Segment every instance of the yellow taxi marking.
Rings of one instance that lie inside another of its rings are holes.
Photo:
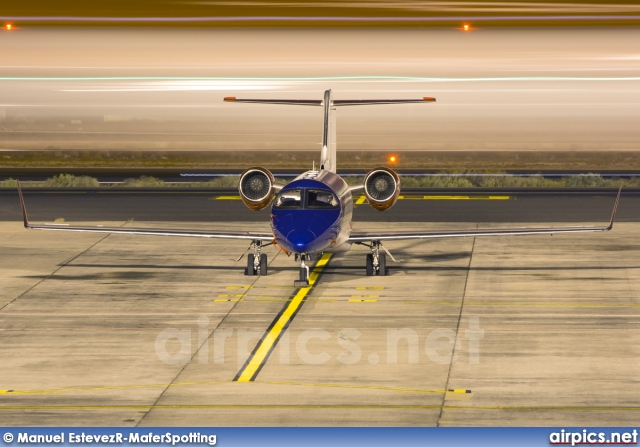
[[[316,299],[309,298],[304,301],[310,302],[330,303],[343,302],[377,302],[377,299],[370,299],[379,297],[376,295],[372,295],[367,298],[361,298],[353,295],[351,299],[332,299],[314,298]],[[267,297],[263,298],[256,298],[255,301],[260,302],[284,302],[291,301],[291,298],[270,298]],[[227,300],[219,300],[222,301],[229,301]]]
[[[316,383],[273,381],[261,382],[261,384],[281,385],[288,386],[322,387],[333,388],[360,389],[382,390],[391,391],[417,393],[429,393],[440,394],[445,393],[470,394],[472,390],[462,389],[436,390],[397,387],[393,387],[373,385],[356,385],[327,383]]]
[[[44,394],[57,394],[73,392],[98,391],[125,389],[163,388],[170,387],[197,386],[205,386],[229,384],[229,381],[209,381],[207,382],[190,382],[158,383],[135,385],[119,385],[92,387],[72,387],[53,389],[11,390],[0,390],[0,394],[13,395]],[[455,393],[470,394],[471,390],[460,389],[438,390],[419,389],[402,387],[393,387],[373,385],[355,385],[328,383],[284,382],[286,381],[270,381],[259,383],[268,385],[318,387],[357,389],[364,389],[414,393],[433,393],[437,394],[446,393]]]
[[[253,287],[254,286],[248,285],[244,285],[246,286],[226,286],[226,289],[249,289]]]
[[[502,196],[474,196],[452,195],[430,195],[421,197],[417,196],[404,196],[403,199],[406,200],[509,200],[510,196],[506,195]]]
[[[261,367],[266,360],[268,355],[275,346],[281,334],[288,325],[308,294],[315,284],[321,272],[330,260],[332,254],[328,253],[322,256],[313,269],[309,277],[309,286],[300,288],[299,290],[272,324],[263,337],[254,352],[234,380],[240,382],[248,382],[254,380]]]
[[[510,200],[510,195],[491,195],[487,196],[463,195],[426,195],[422,196],[414,195],[400,195],[397,200]],[[209,200],[241,200],[241,196],[229,196],[225,195],[223,196],[217,196]],[[362,195],[355,201],[355,205],[360,205],[367,202],[366,195]]]
[[[383,290],[384,288],[384,286],[360,286],[355,288],[357,289],[355,290]]]
[[[222,303],[227,302],[239,302],[243,301],[246,295],[253,286],[238,286],[236,287],[241,288],[245,291],[243,293],[233,294],[219,294],[217,299],[214,299],[214,302]],[[229,286],[226,288],[232,288],[237,286]]]
[[[346,410],[361,409],[382,409],[386,410],[395,409],[425,410],[442,409],[457,411],[476,411],[480,410],[495,411],[548,411],[553,412],[564,411],[587,412],[605,412],[609,411],[620,412],[640,412],[640,406],[563,406],[541,405],[537,406],[495,405],[463,405],[393,404],[267,404],[187,404],[165,405],[132,405],[123,404],[119,405],[6,405],[0,406],[0,410],[11,411],[38,410],[42,411],[67,410],[73,411],[95,409],[143,410],[208,409],[264,409],[268,410],[281,409],[301,410],[306,409],[342,409]]]
[[[263,298],[256,298],[255,302],[256,301],[273,302],[284,302],[291,301],[291,298],[271,298],[265,297]],[[308,298],[304,301],[313,302],[336,302],[339,300],[331,299],[324,299],[318,298],[314,299]]]
[[[471,302],[465,302],[465,305],[474,306],[520,306],[543,307],[640,307],[640,303],[580,303],[570,302],[568,303],[554,302]],[[461,302],[439,302],[417,301],[404,301],[404,304],[409,305],[452,305],[459,306]]]

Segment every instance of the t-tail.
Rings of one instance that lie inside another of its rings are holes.
[[[327,170],[335,173],[337,169],[336,160],[336,129],[335,108],[342,106],[383,104],[398,104],[415,103],[434,102],[436,98],[430,97],[424,97],[421,99],[401,99],[371,100],[336,100],[332,99],[332,90],[325,90],[323,100],[295,100],[273,99],[239,99],[235,97],[225,97],[223,101],[232,102],[238,102],[268,104],[302,105],[307,106],[318,106],[323,107],[324,113],[324,121],[322,137],[322,147],[320,165],[320,170]]]

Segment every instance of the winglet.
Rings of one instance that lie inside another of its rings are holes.
[[[622,184],[619,188],[615,202],[610,220],[609,225],[606,230],[611,230],[613,226],[614,221],[616,212],[621,194],[622,188]]]
[[[25,203],[23,197],[21,186],[19,181],[17,181],[17,186],[20,200],[21,204],[21,207],[23,215],[24,227],[26,228],[30,228],[28,220],[26,208]]]

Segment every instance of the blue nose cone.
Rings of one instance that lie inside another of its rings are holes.
[[[307,251],[316,238],[314,234],[307,230],[303,230],[297,229],[290,232],[287,236],[287,238],[292,245],[294,246],[296,251],[303,252]]]

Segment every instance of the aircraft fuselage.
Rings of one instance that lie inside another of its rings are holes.
[[[317,253],[341,251],[350,249],[350,244],[346,244],[350,236],[353,200],[347,184],[338,174],[325,170],[320,171],[308,171],[295,178],[292,182],[282,188],[273,201],[271,212],[271,225],[277,244],[289,252],[309,255]]]

